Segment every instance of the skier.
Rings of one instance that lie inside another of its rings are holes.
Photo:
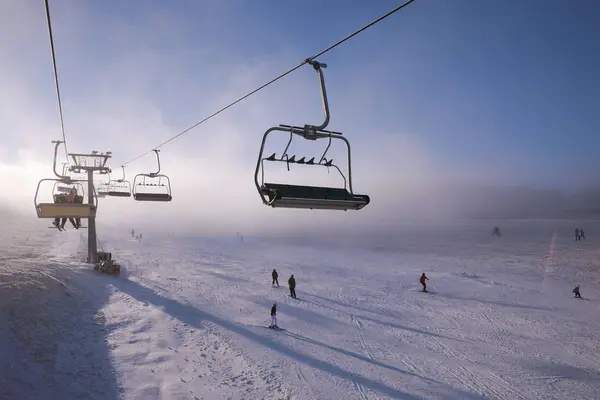
[[[579,289],[579,285],[577,285],[573,290],[572,292],[575,294],[575,298],[581,298],[581,297]]]
[[[585,240],[585,234],[583,229],[580,229],[580,238],[583,240]]]
[[[497,226],[495,226],[493,230],[492,235],[494,235],[499,237],[501,236],[499,227]]]
[[[276,303],[274,303],[271,309],[271,326],[270,324],[269,328],[279,328],[277,324],[276,311],[277,313],[276,307],[277,307]]]
[[[276,283],[278,288],[279,287],[278,278],[278,274],[276,270],[277,269],[273,269],[272,273],[272,277],[273,281],[272,285],[273,287]]]
[[[67,196],[67,202],[70,203],[75,203],[76,201],[77,193],[76,189],[73,188]],[[75,229],[79,229],[79,227],[75,220],[73,218],[69,218],[69,221]],[[64,224],[65,223],[61,224],[61,228],[64,229]]]
[[[296,286],[296,282],[293,274],[292,274],[288,281],[290,291],[290,295],[292,298],[296,298],[295,288]]]
[[[581,240],[580,232],[579,228],[576,228],[575,231],[575,240],[577,241]]]
[[[419,280],[423,287],[423,292],[428,292],[427,289],[426,284],[426,280],[430,280],[428,279],[430,278],[426,277],[425,273],[422,273],[422,274]]]

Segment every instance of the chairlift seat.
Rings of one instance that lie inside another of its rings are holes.
[[[38,218],[86,218],[95,217],[97,208],[89,204],[67,203],[41,203],[36,205],[36,209]]]
[[[128,192],[122,191],[109,191],[108,194],[108,196],[113,197],[131,197],[131,193],[127,191]]]
[[[369,195],[361,195],[353,194],[343,188],[339,188],[308,186],[268,183],[264,183],[260,191],[265,195],[269,197],[269,205],[275,208],[288,208],[311,209],[334,210],[359,210],[369,204],[370,200]]]
[[[134,195],[134,199],[138,201],[148,201],[167,202],[172,200],[172,196],[170,194],[164,193],[135,193]]]

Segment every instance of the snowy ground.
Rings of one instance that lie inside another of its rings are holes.
[[[82,398],[105,399],[504,399],[600,399],[600,240],[592,232],[600,232],[600,224],[586,223],[587,241],[574,242],[572,222],[504,222],[502,239],[489,235],[495,221],[482,224],[458,228],[416,229],[369,244],[338,246],[293,245],[248,238],[244,240],[147,237],[141,243],[116,236],[103,243],[128,269],[120,278],[97,275],[75,261],[83,256],[80,233],[18,231],[2,235],[0,265],[0,397],[25,399]],[[264,328],[270,323],[269,308],[277,301],[279,325],[288,331],[277,332]],[[287,279],[292,272],[296,276],[298,300],[288,297]],[[417,280],[421,272],[428,273],[431,293],[420,293]],[[274,266],[279,271],[281,288],[271,288],[270,273]],[[571,289],[579,282],[585,300],[572,299]]]

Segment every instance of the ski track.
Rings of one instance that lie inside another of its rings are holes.
[[[244,244],[232,239],[186,239],[145,237],[143,241],[131,242],[116,236],[102,242],[125,267],[121,277],[100,276],[79,262],[85,250],[85,236],[79,232],[44,233],[22,230],[2,237],[0,256],[0,290],[7,294],[0,312],[0,332],[15,343],[0,343],[1,367],[14,368],[43,376],[46,388],[13,374],[13,387],[0,380],[0,386],[12,396],[27,387],[41,398],[81,397],[81,390],[93,390],[97,399],[274,399],[291,400],[336,399],[473,399],[600,398],[600,363],[595,355],[599,348],[597,307],[600,300],[597,245],[595,239],[573,245],[569,229],[535,228],[547,235],[527,243],[518,232],[515,239],[476,237],[469,231],[438,237],[429,233],[425,241],[407,235],[396,250],[335,250],[304,245],[274,244],[246,237]],[[65,310],[41,324],[22,319],[15,326],[14,311],[33,306],[37,292],[66,299],[36,302],[36,308],[59,302]],[[17,362],[18,355],[11,356],[10,348],[20,349],[22,339],[36,350],[31,361]],[[275,300],[278,304],[278,321],[286,331],[264,329],[269,322],[269,307]],[[50,324],[55,328],[48,336],[52,341],[40,348],[33,330]],[[83,377],[85,386],[71,387],[59,374],[66,369]],[[568,296],[575,282],[583,283],[582,293],[589,301],[576,302]],[[286,281],[291,272],[296,276],[298,299],[289,298]],[[75,336],[67,307],[81,304],[72,314],[83,315]],[[424,270],[428,275],[430,293],[421,293],[417,279]],[[271,287],[270,272],[274,265],[279,270],[281,287]],[[95,358],[105,363],[96,374],[89,365]],[[99,345],[86,342],[85,337],[105,336]],[[52,362],[52,348],[58,361]],[[48,249],[37,255],[36,248]]]
[[[360,345],[363,352],[367,354],[370,359],[374,359],[373,355],[365,342],[362,332],[364,328],[359,318],[354,315],[351,315],[351,318],[357,326],[358,333],[358,337],[360,341]],[[366,393],[367,391],[357,380],[354,381],[360,396],[364,400],[368,400],[369,398]]]

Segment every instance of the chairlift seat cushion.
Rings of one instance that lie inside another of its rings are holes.
[[[170,194],[162,193],[135,193],[134,195],[134,199],[138,201],[164,201],[164,202],[172,200],[172,196]]]
[[[319,187],[269,183],[265,183],[261,188],[262,194],[269,196],[269,205],[275,208],[295,208],[312,209],[335,210],[359,210],[369,204],[370,200],[369,195],[363,195],[353,194],[343,188]]]
[[[109,191],[108,194],[108,196],[115,197],[131,197],[131,193],[129,192],[113,191]]]
[[[96,213],[96,209],[93,205],[73,203],[41,203],[36,205],[36,207],[38,218],[84,218],[95,217]]]

